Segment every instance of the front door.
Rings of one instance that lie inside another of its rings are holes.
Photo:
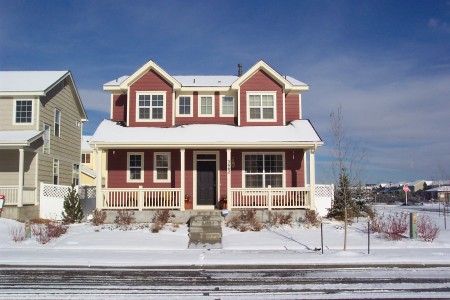
[[[198,160],[197,163],[197,205],[202,205],[213,206],[216,204],[217,192],[217,183],[216,176],[217,172],[216,167],[216,160]]]

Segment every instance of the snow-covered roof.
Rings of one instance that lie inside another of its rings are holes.
[[[450,192],[450,186],[442,186],[440,187],[435,188],[427,190],[425,191],[427,192]]]
[[[120,86],[121,83],[125,81],[125,80],[129,78],[129,76],[127,75],[123,76],[122,76],[118,78],[108,82],[103,85],[106,86]]]
[[[296,120],[285,126],[251,126],[239,127],[230,125],[210,124],[203,124],[183,125],[171,128],[147,127],[124,127],[108,120],[104,120],[97,129],[91,140],[91,145],[120,147],[131,146],[137,147],[142,146],[163,146],[167,147],[192,146],[234,147],[255,145],[264,146],[286,146],[290,145],[310,147],[322,145],[322,141],[309,121],[310,120]]]
[[[176,80],[180,82],[182,86],[197,87],[226,87],[231,85],[239,76],[205,76],[191,75],[189,76],[173,76]]]
[[[290,76],[285,76],[286,80],[287,80],[293,85],[303,86],[307,86],[307,84],[296,79]]]
[[[92,178],[96,178],[96,172],[89,168],[85,166],[81,165],[80,166],[80,171],[85,174],[91,177]]]
[[[89,144],[90,141],[92,137],[91,135],[84,135],[82,136],[81,149],[83,151],[92,151],[92,147]]]
[[[34,141],[43,135],[44,131],[30,130],[25,130],[23,131],[0,131],[0,147],[19,147],[28,146]]]
[[[35,93],[38,95],[44,94],[43,93],[56,82],[66,75],[70,71],[0,71],[0,93],[4,94],[11,93],[25,92],[28,93]]]

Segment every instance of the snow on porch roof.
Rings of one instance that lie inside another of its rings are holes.
[[[104,146],[151,146],[166,145],[177,146],[190,145],[231,146],[264,144],[271,145],[289,144],[311,146],[318,146],[322,145],[322,141],[309,121],[310,120],[296,120],[285,126],[253,126],[239,127],[230,125],[208,124],[203,124],[183,125],[176,127],[169,128],[149,127],[124,127],[109,120],[103,120],[90,141],[91,145]]]
[[[28,146],[34,141],[43,135],[44,131],[29,130],[25,130],[27,131],[0,131],[0,146],[15,146],[19,147]]]

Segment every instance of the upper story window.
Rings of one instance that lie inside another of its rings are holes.
[[[44,123],[44,137],[43,135],[44,140],[43,149],[43,153],[48,154],[50,154],[50,144],[51,130],[51,126],[48,124]]]
[[[127,182],[144,182],[144,156],[143,152],[130,152],[126,155],[128,156],[127,163],[128,167],[127,174]]]
[[[221,99],[221,115],[224,116],[234,116],[234,97],[232,96],[222,96]]]
[[[178,99],[178,115],[181,116],[192,116],[192,106],[191,97],[189,96],[180,96]]]
[[[60,137],[60,133],[61,117],[61,111],[59,109],[55,109],[54,122],[54,134],[56,137]]]
[[[33,124],[33,101],[31,100],[15,100],[15,114],[14,124]]]
[[[170,153],[155,153],[154,156],[154,182],[170,182]]]
[[[165,121],[165,92],[155,92],[153,93],[138,93],[137,96],[138,101],[137,102],[137,121],[144,121],[148,122],[155,121]]]
[[[82,163],[85,164],[90,164],[91,162],[91,153],[82,153]]]
[[[283,187],[283,174],[284,158],[283,154],[263,153],[265,154],[244,154],[244,158],[245,188],[262,188],[270,186],[273,187]]]
[[[276,121],[276,93],[266,92],[260,93],[248,93],[247,98],[248,96],[247,107],[247,113],[248,121]]]
[[[205,116],[210,117],[214,116],[214,101],[212,96],[199,96],[199,116]]]

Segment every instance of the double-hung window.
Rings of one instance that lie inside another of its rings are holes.
[[[234,116],[234,97],[230,96],[222,96],[221,99],[221,115],[224,116]]]
[[[54,185],[58,185],[59,183],[59,160],[55,159],[53,161],[53,183]]]
[[[276,121],[276,93],[267,92],[265,93],[248,93],[248,109],[247,113],[249,121]]]
[[[127,162],[128,166],[127,179],[128,182],[144,182],[144,156],[143,152],[131,152],[127,155],[128,157]]]
[[[33,124],[33,101],[31,100],[15,100],[15,116],[14,123],[17,124]]]
[[[54,134],[56,137],[60,137],[61,115],[61,111],[59,109],[55,109],[54,122]]]
[[[44,123],[44,127],[43,125],[44,131],[44,136],[43,153],[46,154],[50,154],[50,150],[51,126],[48,124]]]
[[[75,185],[79,185],[79,165],[77,164],[73,164],[72,175],[72,184]]]
[[[245,188],[262,188],[270,186],[273,187],[283,187],[283,180],[284,158],[283,154],[271,154],[244,154],[244,162],[245,184]]]
[[[91,153],[82,153],[82,163],[85,164],[90,164],[91,162]]]
[[[137,93],[137,121],[165,121],[165,92],[155,92],[153,93]]]
[[[192,116],[191,101],[191,97],[189,96],[180,96],[178,99],[178,115],[183,116]]]
[[[203,116],[210,117],[214,116],[214,97],[212,96],[199,96],[199,116]]]
[[[170,153],[155,153],[154,156],[154,182],[170,182]]]

